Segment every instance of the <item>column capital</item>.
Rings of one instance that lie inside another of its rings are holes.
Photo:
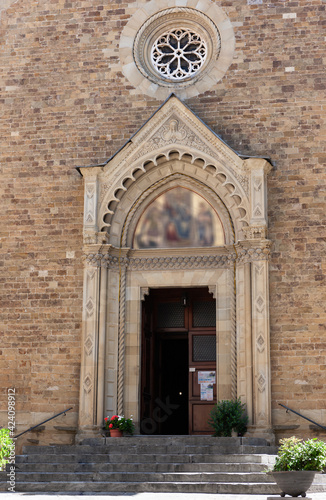
[[[264,261],[269,260],[270,256],[270,250],[272,242],[266,239],[262,239],[260,240],[249,240],[239,241],[235,246],[237,254],[237,262],[240,263],[250,262],[257,261]]]

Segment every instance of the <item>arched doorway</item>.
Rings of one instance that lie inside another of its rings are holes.
[[[171,97],[133,138],[130,142],[104,165],[80,169],[85,179],[84,245],[85,265],[83,327],[79,426],[82,432],[95,432],[102,424],[104,415],[116,412],[133,415],[139,428],[146,415],[142,409],[142,317],[143,303],[157,289],[190,289],[206,288],[216,301],[216,399],[240,397],[247,405],[253,435],[268,435],[271,423],[268,295],[268,264],[270,243],[266,238],[267,215],[266,206],[266,177],[271,165],[262,158],[242,158],[229,148],[175,97]],[[166,205],[174,191],[176,200],[189,197],[194,211],[191,219],[181,207],[179,213],[168,218]],[[179,348],[171,348],[172,338],[157,340],[159,357]],[[219,221],[223,241],[212,238],[211,229],[218,226]],[[153,220],[159,220],[162,229],[152,231]],[[162,383],[160,392],[153,392],[154,399],[164,395]],[[189,363],[190,334],[188,329],[188,369],[193,368]],[[206,432],[193,424],[192,431]],[[190,405],[189,383],[187,400]]]

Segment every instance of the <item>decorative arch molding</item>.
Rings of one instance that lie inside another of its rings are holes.
[[[138,198],[133,198],[134,192],[138,193],[139,189],[137,183],[130,190],[130,196],[123,197],[112,219],[112,227],[118,232],[109,236],[109,243],[114,246],[131,247],[133,235],[136,226],[140,216],[147,205],[157,197],[168,189],[175,187],[182,187],[192,190],[203,197],[215,208],[221,219],[225,234],[226,245],[234,244],[235,234],[233,220],[238,230],[244,222],[241,217],[243,211],[236,212],[237,205],[234,207],[231,214],[222,200],[214,190],[206,184],[196,179],[192,176],[186,173],[185,165],[181,164],[179,169],[168,175],[153,183],[151,177],[146,178],[147,182],[142,182],[143,192]],[[125,221],[122,226],[115,222],[121,220],[126,213]]]
[[[262,233],[266,235],[267,220],[266,201],[266,175],[272,166],[264,158],[242,158],[230,148],[175,96],[171,96],[133,137],[129,140],[123,148],[104,164],[93,167],[79,167],[85,180],[84,240],[87,245],[110,241],[106,234],[112,233],[112,219],[122,198],[130,196],[132,185],[137,186],[133,191],[134,200],[139,198],[144,191],[143,184],[149,187],[149,179],[152,184],[176,172],[183,173],[200,181],[215,191],[216,195],[222,200],[234,221],[236,241],[247,238],[248,227],[265,228],[258,231],[258,238]]]
[[[101,204],[99,216],[99,230],[110,233],[115,213],[119,211],[119,206],[124,205],[122,201],[127,193],[138,199],[146,190],[155,189],[155,185],[163,179],[169,180],[172,176],[178,174],[184,178],[192,179],[193,184],[202,185],[201,189],[215,194],[215,198],[218,198],[227,211],[232,214],[232,218],[236,229],[237,237],[241,239],[241,227],[249,225],[249,207],[247,197],[235,179],[227,175],[202,158],[193,159],[188,152],[182,155],[174,150],[160,155],[137,166],[131,166],[131,176],[126,178],[118,185],[112,187],[109,194]]]
[[[216,294],[220,333],[221,360],[228,359],[224,386],[220,388],[223,399],[238,396],[247,404],[253,435],[268,437],[271,424],[271,397],[270,390],[268,268],[270,243],[267,239],[267,175],[272,166],[265,158],[243,158],[230,148],[173,94],[117,153],[104,164],[78,168],[84,179],[85,190],[84,205],[84,297],[79,432],[96,432],[102,425],[104,412],[129,412],[137,416],[140,344],[139,340],[140,304],[149,288],[154,286],[177,287],[207,286]],[[194,191],[214,207],[222,222],[226,238],[225,245],[217,247],[157,249],[131,249],[135,227],[145,207],[160,194],[174,187],[180,187]]]

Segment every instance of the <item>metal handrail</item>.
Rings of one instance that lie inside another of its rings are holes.
[[[289,408],[286,406],[280,403],[278,404],[287,410],[287,412],[290,411],[299,416],[307,420],[317,426],[322,428],[322,429],[326,430],[326,427],[312,420],[307,417],[306,417],[294,410]]]
[[[46,420],[40,423],[35,426],[31,427],[30,428],[15,436],[14,435],[14,439],[15,439],[28,432],[34,429],[51,420],[59,416],[59,415],[66,414],[66,412],[67,412],[74,408],[72,407],[71,407],[67,409]]]

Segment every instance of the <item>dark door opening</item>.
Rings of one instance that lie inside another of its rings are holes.
[[[141,410],[140,429],[142,434],[207,434],[211,433],[207,423],[209,413],[216,399],[216,303],[207,288],[178,289],[153,289],[145,299],[142,311],[142,348],[141,371]]]
[[[162,404],[160,411],[160,420],[158,428],[160,434],[188,434],[188,339],[186,335],[185,338],[161,337],[159,372],[159,398]]]

